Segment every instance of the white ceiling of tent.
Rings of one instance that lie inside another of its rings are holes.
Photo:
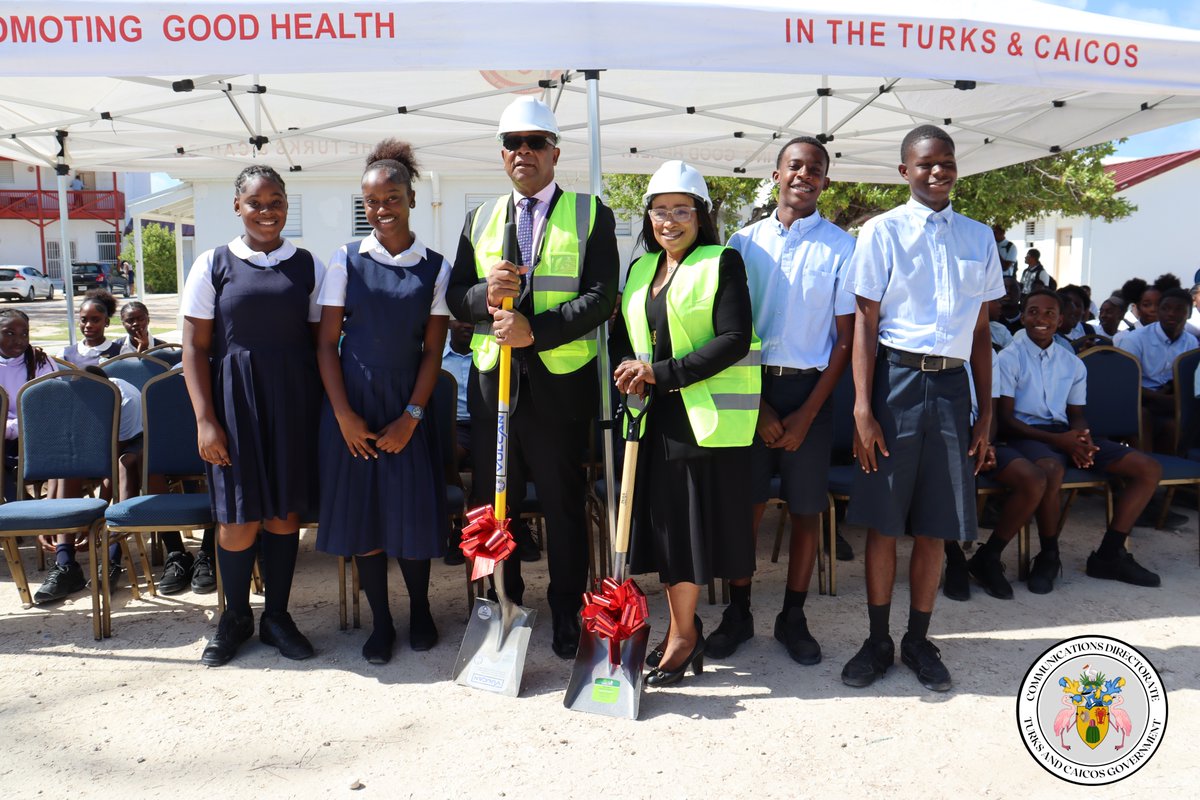
[[[736,22],[781,21],[807,3],[688,0],[624,0],[610,3],[564,2],[549,6],[580,17],[570,29],[587,61],[620,65],[599,74],[602,153],[605,172],[650,172],[666,158],[684,158],[710,174],[767,174],[780,142],[799,134],[823,135],[835,157],[833,177],[843,180],[895,180],[899,140],[913,125],[931,121],[947,128],[958,142],[960,169],[972,173],[1200,117],[1199,35],[1016,0],[995,11],[998,4],[933,2],[944,24],[994,25],[1001,39],[1032,13],[1045,30],[1078,30],[1097,40],[1139,44],[1142,72],[1101,65],[986,61],[963,54],[813,48],[783,64],[756,57],[746,34],[731,31]],[[29,162],[53,163],[58,151],[55,130],[67,131],[67,159],[73,168],[165,172],[181,177],[225,175],[254,160],[317,174],[355,175],[369,146],[386,135],[411,140],[427,172],[493,171],[496,160],[494,122],[514,91],[543,92],[556,109],[564,135],[562,166],[582,170],[586,167],[588,118],[584,74],[576,70],[511,70],[425,69],[418,56],[393,49],[380,71],[362,71],[381,43],[360,43],[361,53],[339,42],[317,49],[298,43],[258,62],[280,72],[191,76],[190,91],[178,91],[180,78],[36,76],[37,69],[68,72],[72,65],[45,61],[48,44],[33,52],[43,61],[21,62],[11,46],[0,51],[1,155]],[[495,24],[505,9],[543,9],[541,3],[396,3],[385,5],[411,11],[414,28],[448,8]],[[193,44],[173,50],[156,42],[157,63],[181,70],[225,64],[220,48]],[[127,44],[108,68],[110,75],[144,67],[148,53]],[[840,16],[893,14],[889,3],[848,1]],[[636,53],[642,39],[655,40],[656,29],[670,30],[673,53]],[[555,40],[527,55],[529,63],[544,66],[571,42]],[[148,0],[132,0],[123,6],[162,17],[175,6]],[[37,8],[102,9],[113,4],[58,1]],[[259,1],[238,7],[263,17],[284,5]],[[286,7],[348,9],[355,4],[296,2]],[[628,42],[597,39],[615,26],[625,26]],[[480,40],[480,62],[497,58],[497,44]],[[462,42],[454,39],[455,53],[436,60],[467,64]],[[78,54],[81,73],[101,67],[91,54]],[[695,46],[678,56],[678,37],[696,37]],[[0,0],[0,21],[17,4]],[[810,74],[816,65],[834,67],[828,75]],[[285,44],[263,42],[264,56]],[[1022,28],[1028,42],[1043,28]],[[315,62],[328,72],[304,72]],[[807,74],[786,74],[790,63]]]

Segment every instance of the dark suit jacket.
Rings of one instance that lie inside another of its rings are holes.
[[[619,269],[613,212],[599,202],[582,266],[579,297],[535,315],[528,283],[513,307],[529,319],[535,342],[528,348],[512,348],[514,387],[519,380],[530,390],[537,413],[561,419],[584,419],[596,415],[599,398],[599,382],[595,361],[572,373],[557,376],[547,370],[537,353],[583,337],[594,336],[596,329],[608,319],[615,304]],[[474,252],[470,236],[478,208],[467,215],[447,289],[447,303],[457,319],[473,323],[490,320],[486,298],[486,281],[477,278]],[[478,385],[471,388],[488,414],[496,414],[498,371],[479,373]],[[548,212],[552,212],[563,191],[556,187]],[[508,213],[514,213],[510,199]]]

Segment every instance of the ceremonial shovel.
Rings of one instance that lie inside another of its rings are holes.
[[[508,446],[508,428],[511,374],[511,347],[505,344],[500,347],[499,363],[498,415],[496,437],[496,473],[494,505],[477,508],[468,512],[461,545],[465,556],[473,559],[472,582],[492,573],[498,602],[476,597],[454,670],[454,681],[459,684],[499,694],[518,696],[530,637],[536,614],[535,610],[519,606],[508,597],[504,584],[504,562],[515,548],[506,513]],[[503,252],[505,260],[515,263],[520,261],[515,222],[508,222],[505,229]],[[502,307],[508,311],[514,306],[511,298],[504,298]]]
[[[624,400],[625,452],[620,487],[614,559],[614,576],[602,580],[595,593],[584,594],[583,624],[575,663],[564,701],[566,707],[576,710],[617,717],[637,719],[649,633],[646,598],[634,581],[626,578],[641,420],[649,404],[634,395],[628,395]]]

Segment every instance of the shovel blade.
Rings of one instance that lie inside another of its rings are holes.
[[[649,629],[648,625],[621,643],[621,664],[613,665],[609,659],[609,640],[586,630],[582,631],[575,662],[564,700],[564,705],[573,710],[621,718],[634,719],[638,718],[643,679],[643,667],[648,647]]]
[[[481,690],[513,697],[519,694],[529,641],[536,615],[535,610],[518,606],[511,630],[505,635],[503,631],[503,621],[500,604],[483,598],[476,598],[454,669],[454,681],[458,684]]]

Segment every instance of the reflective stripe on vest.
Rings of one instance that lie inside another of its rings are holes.
[[[750,350],[739,361],[711,377],[681,389],[680,393],[697,443],[707,447],[732,447],[749,445],[753,439],[757,422],[761,387],[761,342],[752,329]],[[672,356],[677,359],[695,351],[714,338],[713,309],[719,278],[719,262],[724,246],[699,246],[683,260],[666,290],[667,321],[672,345]],[[644,254],[630,269],[622,300],[622,312],[637,358],[650,362],[652,348],[649,324],[645,309],[650,287],[658,266],[659,254]]]
[[[586,254],[586,243],[595,221],[596,200],[593,195],[562,192],[545,222],[540,258],[530,276],[534,315],[579,297],[582,267]],[[471,231],[471,240],[474,248],[477,276],[484,280],[492,265],[503,259],[503,236],[511,195],[487,202],[476,211]],[[589,336],[537,353],[550,373],[563,374],[574,372],[588,364],[598,354],[595,336]],[[486,320],[476,324],[471,344],[475,366],[481,371],[490,371],[496,367],[500,349],[492,332],[492,323]]]

